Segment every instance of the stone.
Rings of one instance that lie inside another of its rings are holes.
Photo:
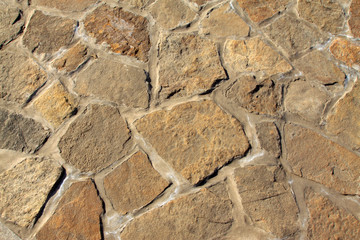
[[[21,32],[24,26],[24,18],[23,18],[21,10],[17,8],[8,6],[7,4],[0,2],[0,49],[6,44],[15,39]]]
[[[222,183],[209,188],[201,189],[199,192],[183,196],[171,201],[160,207],[152,210],[136,218],[126,226],[120,236],[122,240],[139,239],[190,239],[194,240],[207,239],[220,239],[220,236],[226,235],[232,225],[234,220],[232,216],[232,203],[228,196],[225,185]]]
[[[194,3],[198,5],[199,6],[205,5],[207,3],[213,0],[189,0],[189,1]]]
[[[163,192],[166,187],[169,186],[169,182],[162,178],[158,172],[154,170],[147,156],[141,152],[137,152],[129,159],[123,163],[104,178],[104,186],[106,193],[112,204],[115,210],[123,215],[127,213],[140,208],[148,204],[156,198],[159,194]]]
[[[37,240],[45,240],[50,239],[59,240],[66,239],[70,240],[81,239],[102,239],[100,226],[101,224],[101,214],[103,213],[102,202],[99,197],[95,186],[93,182],[89,180],[82,182],[77,182],[72,184],[62,197],[54,213],[36,235]]]
[[[227,77],[221,64],[216,46],[214,42],[208,39],[204,39],[192,34],[173,34],[163,38],[160,45],[159,56],[159,64],[160,68],[159,73],[159,83],[161,87],[160,96],[163,98],[189,96],[196,94],[203,93],[208,90],[219,80],[228,78]]]
[[[313,191],[308,188],[305,193],[306,203],[308,207],[309,214],[307,234],[308,239],[358,239],[360,236],[360,223],[354,216],[350,214],[345,210],[335,205],[328,199]]]
[[[196,185],[234,158],[243,157],[249,148],[249,144],[242,127],[239,121],[227,114],[211,101],[206,100],[197,102],[189,102],[174,107],[170,110],[160,110],[147,115],[135,122],[135,125],[140,134],[152,145],[160,156],[185,178]]]
[[[330,47],[330,50],[334,57],[339,60],[350,66],[350,67],[355,66],[359,69],[360,69],[360,45],[354,43],[348,40],[340,38],[336,38],[333,42]]]
[[[49,131],[45,129],[40,123],[30,118],[27,118],[19,114],[13,113],[6,110],[0,107],[0,149],[8,149],[17,151],[21,151],[27,153],[32,153],[37,151],[46,141],[49,135]]]
[[[350,12],[351,18],[350,16],[349,23],[350,29],[352,33],[355,38],[360,38],[360,0],[352,0],[352,2],[350,8]]]
[[[284,73],[292,70],[292,66],[278,53],[260,39],[257,37],[246,40],[228,40],[225,42],[224,55],[224,59],[225,63],[231,70],[239,73],[248,72],[262,73],[264,77],[270,76],[275,74]]]
[[[299,229],[298,222],[297,224],[299,211],[291,190],[286,178],[285,172],[281,167],[275,166],[248,166],[248,167],[236,169],[234,173],[235,177],[235,181],[241,198],[242,205],[246,214],[250,217],[255,225],[260,228],[275,235],[278,238],[285,238],[294,235]]]
[[[136,8],[141,9],[145,7],[150,4],[150,3],[154,1],[155,0],[119,0],[119,2],[124,3],[128,3],[132,6]]]
[[[37,157],[35,158],[28,158],[15,165],[14,167],[0,174],[0,212],[1,218],[22,227],[28,227],[33,221],[38,214],[40,210],[46,202],[49,194],[54,185],[59,178],[63,170],[59,164],[50,159]]]
[[[67,72],[72,72],[76,70],[79,66],[85,62],[90,58],[89,54],[88,49],[86,46],[81,43],[78,43],[67,51],[63,56],[55,61],[53,65],[59,70],[64,70]]]
[[[137,108],[148,108],[149,100],[147,77],[143,69],[124,64],[113,58],[109,59],[99,58],[90,65],[88,66],[79,74],[75,83],[75,91],[84,96],[93,96],[110,101],[116,102],[117,104]]]
[[[333,189],[343,194],[360,194],[360,157],[341,146],[308,129],[291,124],[287,124],[285,127],[285,138],[287,153],[287,159],[294,174],[301,177],[311,180]]]
[[[124,55],[135,57],[142,61],[148,61],[148,53],[151,46],[148,28],[148,20],[145,18],[123,10],[122,8],[116,7],[111,7],[107,5],[102,5],[85,17],[84,24],[86,32],[92,37],[96,39],[97,44],[107,43],[110,47],[111,51]]]
[[[271,122],[261,122],[263,123],[256,124],[256,130],[259,141],[262,148],[271,154],[275,157],[280,157],[281,152],[280,137],[279,132],[275,124]]]
[[[117,109],[109,106],[99,105],[94,104],[87,107],[86,111],[72,123],[58,144],[61,154],[64,160],[84,172],[97,172],[108,166],[123,157],[127,152],[132,143],[132,139],[130,135],[130,130]]]
[[[31,52],[35,52],[39,54],[43,53],[47,53],[51,54],[56,52],[61,48],[69,45],[73,39],[75,33],[75,29],[77,25],[76,21],[56,16],[46,15],[39,11],[35,11],[30,20],[26,29],[23,39],[23,43]]]
[[[0,224],[0,240],[21,240],[20,238],[9,229],[1,223]]]
[[[36,6],[40,6],[44,7],[53,8],[63,11],[82,11],[93,5],[98,1],[96,0],[64,0],[60,1],[44,0],[31,0],[31,5]]]

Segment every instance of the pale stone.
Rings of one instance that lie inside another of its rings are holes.
[[[360,38],[360,0],[352,0],[350,8],[350,16],[349,23],[350,29],[354,37],[359,38]]]
[[[63,0],[59,1],[47,0],[31,0],[31,5],[38,6],[53,8],[55,8],[62,11],[82,11],[91,6],[95,4],[98,0]]]
[[[150,4],[152,2],[156,0],[119,0],[119,2],[124,3],[128,3],[132,6],[139,9],[143,8]]]
[[[53,65],[58,69],[60,70],[64,70],[67,72],[71,72],[76,70],[79,66],[85,62],[90,58],[89,54],[88,49],[84,44],[78,43],[67,51],[61,58],[56,60]]]
[[[22,240],[16,235],[9,229],[1,223],[0,224],[0,240]]]
[[[0,48],[1,50],[2,46],[6,44],[16,38],[20,33],[24,25],[24,19],[20,10],[20,9],[14,7],[6,6],[8,5],[0,1]]]
[[[360,70],[360,45],[352,42],[348,40],[340,38],[338,38],[334,40],[335,41],[331,44],[330,49],[331,53],[339,60],[343,62],[349,66],[357,66]]]
[[[279,157],[281,153],[280,138],[279,132],[275,124],[270,122],[264,122],[256,125],[256,130],[259,141],[262,148],[276,157]]]
[[[211,1],[213,0],[188,0],[191,2],[195,3],[199,6],[205,5],[206,3]]]

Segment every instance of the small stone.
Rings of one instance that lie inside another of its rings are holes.
[[[109,106],[97,105],[90,105],[82,115],[72,123],[65,134],[61,139],[58,145],[64,160],[84,172],[97,172],[108,166],[117,160],[123,157],[127,152],[129,147],[132,143],[132,140],[130,136],[130,130],[117,109]]]
[[[44,53],[53,53],[57,51],[62,47],[68,46],[71,42],[74,36],[77,23],[73,20],[55,16],[46,15],[39,11],[35,11],[31,18],[26,30],[25,34],[23,38],[23,43],[30,51],[35,52],[39,54]]]
[[[210,40],[201,38],[195,35],[187,34],[173,34],[164,38],[161,43],[160,48],[159,67],[160,65],[159,76],[159,81],[161,88],[160,95],[165,98],[169,98],[175,95],[178,96],[187,96],[202,93],[212,88],[216,81],[227,77],[221,64],[215,43]]]
[[[256,125],[256,130],[259,141],[262,148],[273,155],[275,157],[279,157],[281,153],[280,140],[280,138],[278,130],[275,124],[270,122],[264,122]]]
[[[51,8],[55,8],[62,11],[82,11],[93,5],[98,1],[96,0],[63,0],[59,1],[47,0],[31,0],[31,5],[35,6],[39,6]]]
[[[360,0],[352,0],[352,2],[350,8],[350,14],[351,16],[349,22],[350,29],[354,37],[359,38],[360,38]]]
[[[162,110],[155,112],[149,114],[135,122],[136,128],[156,150],[161,157],[193,184],[197,184],[213,173],[234,158],[244,156],[249,147],[247,138],[239,121],[222,111],[217,105],[210,101],[201,101],[197,102],[190,102],[173,107],[171,110]]]
[[[291,124],[285,125],[285,138],[287,153],[287,159],[292,169],[293,173],[299,176],[322,184],[343,194],[360,194],[360,157],[337,144],[310,130]]]
[[[62,169],[60,165],[49,159],[41,158],[28,158],[19,163],[12,168],[0,174],[0,210],[1,218],[16,224],[22,227],[28,227],[33,221],[46,201],[49,193],[60,176],[62,172]]]
[[[16,38],[21,32],[23,28],[24,24],[24,19],[21,12],[18,8],[10,7],[5,3],[0,2],[0,48],[1,50],[2,46],[6,44]]]
[[[354,43],[345,39],[339,38],[338,38],[331,44],[330,49],[331,53],[339,60],[351,67],[356,65],[359,70],[360,68],[360,45]]]
[[[122,214],[124,214],[140,208],[148,204],[158,196],[170,183],[161,177],[159,173],[154,170],[149,160],[145,154],[141,152],[137,152],[128,160],[123,163],[104,178],[104,185],[106,193],[110,200],[115,210]]]
[[[150,211],[136,218],[126,226],[120,236],[122,240],[143,239],[190,239],[194,240],[207,239],[224,239],[219,237],[226,235],[233,223],[232,210],[232,203],[228,196],[225,185],[221,183],[208,188],[203,189],[196,193],[190,194],[171,201],[160,207]]]
[[[100,44],[104,42],[108,44],[113,52],[128,56],[132,56],[142,61],[148,61],[148,52],[151,46],[148,30],[148,20],[145,18],[123,10],[122,8],[116,7],[113,8],[107,5],[101,5],[85,18],[84,25],[86,30],[90,36],[96,39],[96,43]]]
[[[90,57],[88,53],[88,48],[84,45],[80,43],[78,43],[73,47],[68,50],[62,57],[54,62],[54,67],[55,67],[59,70],[65,70],[66,72],[70,72],[74,71],[82,64],[87,61]]]
[[[251,166],[243,168],[239,168],[235,170],[235,179],[242,203],[243,207],[245,211],[253,221],[255,225],[273,234],[278,238],[285,238],[294,235],[299,229],[298,222],[297,224],[299,211],[286,178],[284,170],[276,166]]]
[[[102,202],[98,196],[96,187],[95,187],[94,183],[89,180],[85,182],[79,182],[72,184],[62,197],[54,213],[36,235],[37,240],[46,240],[50,239],[59,240],[65,239],[69,240],[84,239],[102,239],[100,225],[101,227],[101,214],[103,213]]]

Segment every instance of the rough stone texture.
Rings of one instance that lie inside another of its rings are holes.
[[[17,36],[21,31],[24,25],[24,19],[21,14],[20,9],[14,7],[10,7],[6,4],[2,2],[0,2],[0,48],[1,50],[2,46],[9,42],[17,37]]]
[[[59,70],[65,70],[66,72],[70,72],[74,71],[82,64],[90,58],[87,47],[81,43],[78,43],[67,51],[61,58],[56,60],[53,65]]]
[[[207,3],[208,2],[212,1],[210,0],[188,0],[191,2],[195,3],[199,6],[201,6]]]
[[[85,182],[79,182],[72,184],[61,199],[54,214],[40,230],[36,236],[38,240],[46,240],[50,239],[59,240],[65,239],[69,240],[82,239],[87,239],[92,240],[101,239],[100,224],[100,216],[103,211],[102,206],[102,202],[99,198],[94,184],[89,180]]]
[[[232,203],[229,198],[224,184],[219,184],[202,190],[196,193],[184,196],[172,201],[161,207],[153,210],[133,220],[124,230],[120,235],[122,240],[139,239],[190,239],[196,240],[205,239],[215,239],[220,235],[224,235],[231,227],[233,222],[232,211]]]
[[[44,204],[50,191],[57,180],[61,176],[62,169],[60,165],[49,159],[43,158],[28,158],[19,163],[12,168],[0,174],[0,212],[1,216],[4,220],[12,222],[20,226],[25,227],[30,225]]]
[[[151,46],[148,30],[148,20],[142,16],[138,16],[132,13],[122,10],[122,8],[115,7],[113,8],[107,5],[101,5],[85,18],[84,25],[88,34],[96,39],[96,43],[100,44],[104,42],[108,44],[113,52],[135,57],[142,61],[147,61],[148,57],[148,52]]]
[[[350,14],[351,16],[349,22],[350,29],[354,37],[359,38],[360,38],[360,0],[352,0],[352,2],[350,8]]]
[[[159,173],[154,170],[149,160],[145,154],[141,152],[136,152],[130,159],[123,163],[104,178],[104,185],[106,193],[110,200],[115,210],[122,214],[126,214],[142,207],[149,203],[157,197],[169,184],[166,180],[161,177]]]
[[[360,222],[353,216],[343,209],[336,206],[328,199],[324,197],[319,194],[307,189],[305,195],[309,213],[308,227],[307,234],[308,239],[358,239],[360,236]]]
[[[95,4],[98,0],[63,0],[59,1],[47,0],[31,0],[31,5],[38,6],[48,7],[51,8],[55,8],[62,11],[81,11]]]
[[[309,179],[322,184],[343,194],[360,194],[360,157],[333,142],[310,130],[291,124],[287,124],[285,127],[285,138],[287,153],[287,159],[295,175]]]
[[[275,124],[271,122],[264,122],[256,125],[256,130],[259,141],[262,148],[276,157],[279,157],[281,153],[280,138],[280,136],[277,128]]]
[[[139,9],[143,8],[155,0],[119,0],[119,2],[124,3],[128,3],[132,6],[136,8],[140,8]]]
[[[249,147],[248,141],[239,122],[221,110],[217,105],[210,101],[201,101],[199,102],[191,102],[179,105],[174,107],[170,110],[161,110],[147,115],[139,120],[135,123],[138,130],[150,143],[156,150],[161,157],[171,164],[174,169],[180,173],[193,184],[198,183],[235,157],[239,157],[244,156]]]
[[[160,68],[159,73],[159,81],[161,88],[161,92],[160,93],[162,97],[170,97],[174,95],[179,96],[187,96],[199,93],[202,93],[210,89],[217,80],[226,78],[225,72],[221,65],[216,46],[211,40],[203,39],[195,35],[183,34],[173,34],[162,39],[160,48],[159,59]]]
[[[136,107],[147,108],[149,99],[147,80],[147,77],[144,70],[128,65],[122,63],[115,60],[105,59],[99,59],[82,71],[79,75],[76,82],[75,91],[82,95],[89,96],[93,95],[100,98],[115,102],[119,104],[123,104],[129,107]]]
[[[125,155],[129,146],[132,142],[129,129],[128,130],[127,125],[116,108],[100,105],[90,105],[82,115],[72,123],[65,134],[61,139],[58,145],[61,151],[61,155],[64,159],[66,161],[82,171],[87,172],[91,171],[96,172],[108,166]]]
[[[14,113],[12,113],[0,107],[0,149],[8,149],[17,151],[21,151],[27,153],[35,152],[46,140],[49,134],[48,130],[45,130],[41,124],[37,122],[32,119],[23,117],[24,116]]]
[[[345,63],[349,66],[356,66],[360,69],[360,45],[358,45],[352,42],[345,39],[339,38],[338,38],[331,44],[330,49],[331,53],[339,60]]]
[[[19,237],[14,234],[14,233],[1,223],[0,224],[0,240],[22,240]]]
[[[293,197],[284,172],[280,167],[274,166],[250,166],[243,168],[239,168],[235,170],[235,179],[242,203],[244,209],[256,226],[274,234],[277,238],[282,238],[293,235],[297,232],[299,227],[297,222],[299,210]]]
[[[57,51],[62,47],[68,46],[71,42],[74,36],[76,24],[76,21],[55,16],[46,15],[39,11],[35,11],[31,18],[24,35],[23,39],[23,43],[30,51],[38,53],[53,53]]]

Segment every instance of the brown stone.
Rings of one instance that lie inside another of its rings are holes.
[[[82,64],[90,58],[88,51],[88,48],[84,45],[80,43],[78,43],[67,51],[61,58],[56,60],[53,65],[59,70],[65,70],[66,72],[70,72],[74,71]]]
[[[210,101],[200,101],[198,102],[190,102],[173,107],[171,110],[162,110],[151,113],[142,118],[135,123],[138,130],[156,150],[160,156],[168,162],[174,169],[180,173],[193,184],[197,184],[213,173],[234,158],[244,156],[249,147],[249,144],[242,127],[240,123],[235,119],[221,110],[217,105]]]
[[[0,212],[1,216],[4,220],[12,222],[20,226],[25,227],[29,226],[35,218],[44,204],[51,189],[60,176],[62,171],[61,166],[50,159],[40,158],[28,158],[19,163],[12,168],[0,174]]]
[[[89,7],[93,5],[98,1],[96,0],[63,0],[59,1],[47,0],[31,0],[31,5],[51,8],[55,8],[62,11],[82,11]]]
[[[17,37],[21,31],[24,25],[24,19],[20,10],[20,9],[13,7],[8,6],[6,3],[0,2],[0,48]]]
[[[279,157],[281,153],[280,138],[280,136],[277,128],[275,124],[271,122],[264,122],[256,125],[256,130],[259,141],[262,148],[276,157]]]
[[[120,236],[122,240],[143,239],[190,239],[194,240],[207,239],[218,239],[226,234],[233,224],[232,209],[232,203],[229,198],[224,184],[218,184],[211,187],[189,195],[183,196],[169,202],[163,206],[148,212],[134,219],[124,230]]]
[[[94,183],[89,180],[85,182],[79,182],[72,184],[62,197],[54,213],[36,235],[37,240],[46,240],[50,239],[59,240],[65,239],[69,240],[86,239],[93,240],[102,239],[100,225],[101,225],[100,216],[103,212],[102,206],[102,202],[99,198]]]
[[[299,176],[322,184],[343,194],[360,194],[360,189],[359,185],[360,181],[360,157],[337,144],[310,130],[291,124],[285,125],[285,138],[287,153],[287,159],[292,169],[293,173]]]
[[[360,45],[354,43],[345,39],[339,38],[338,38],[331,44],[330,49],[331,53],[339,60],[343,62],[349,66],[356,66],[360,69]]]
[[[145,154],[141,152],[137,152],[128,160],[123,163],[104,178],[104,185],[106,193],[110,200],[115,210],[122,214],[124,214],[140,208],[148,204],[158,196],[170,183],[161,177],[159,173],[154,170],[149,160]]]
[[[151,46],[150,43],[150,39],[148,31],[148,20],[145,18],[123,10],[122,8],[116,7],[113,8],[107,5],[101,5],[85,18],[84,25],[88,34],[96,39],[96,43],[100,44],[104,42],[108,44],[113,52],[135,57],[142,61],[147,61],[148,57],[148,52]]]
[[[354,37],[359,38],[360,38],[360,0],[352,0],[352,2],[350,8],[350,14],[351,16],[349,21],[349,25],[352,33]]]

